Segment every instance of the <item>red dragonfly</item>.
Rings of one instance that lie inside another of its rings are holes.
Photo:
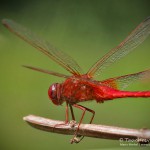
[[[102,81],[97,81],[93,78],[100,75],[103,70],[107,67],[121,58],[126,55],[139,45],[147,38],[150,33],[150,17],[148,17],[134,29],[126,39],[116,47],[110,51],[100,59],[90,68],[86,74],[83,74],[80,66],[68,55],[52,46],[51,44],[44,40],[40,38],[24,27],[13,21],[5,18],[2,22],[10,31],[14,33],[21,38],[46,55],[51,59],[56,62],[72,74],[70,76],[55,72],[29,66],[24,66],[24,67],[38,71],[48,74],[64,78],[66,80],[62,83],[55,83],[50,86],[48,93],[50,100],[56,105],[62,105],[63,102],[66,102],[66,119],[64,124],[67,124],[69,116],[68,112],[68,106],[70,107],[71,115],[73,120],[76,120],[74,115],[72,106],[81,109],[83,112],[82,116],[78,124],[78,126],[73,138],[71,139],[71,143],[79,143],[84,136],[78,135],[78,131],[81,123],[84,117],[86,111],[93,113],[91,118],[90,123],[92,123],[95,113],[94,111],[78,104],[80,102],[88,101],[92,100],[96,100],[97,103],[101,103],[105,101],[119,98],[132,97],[150,97],[150,91],[124,91],[123,89],[125,88],[134,81],[140,80],[145,78],[150,77],[150,69],[140,72],[126,75],[107,79]]]

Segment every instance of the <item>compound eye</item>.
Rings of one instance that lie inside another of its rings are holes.
[[[48,91],[49,98],[50,98],[55,105],[59,105],[59,101],[57,95],[57,87],[58,83],[54,83],[56,84],[51,85]]]
[[[56,88],[57,90],[56,85],[57,84],[53,84],[50,89],[50,95],[49,95],[51,99],[57,99],[57,93]]]

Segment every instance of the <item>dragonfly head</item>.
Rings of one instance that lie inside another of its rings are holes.
[[[61,105],[63,102],[61,99],[61,84],[57,83],[52,84],[49,88],[48,93],[50,99],[53,103],[53,104],[57,105]]]

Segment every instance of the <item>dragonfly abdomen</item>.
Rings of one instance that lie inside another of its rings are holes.
[[[112,100],[118,98],[134,97],[150,97],[150,91],[122,91],[108,87],[109,86],[99,86],[99,87],[95,89],[95,98],[97,102],[101,102],[109,100]]]
[[[115,97],[118,98],[131,97],[150,97],[150,91],[116,91],[118,92],[114,93],[113,94],[114,99]]]

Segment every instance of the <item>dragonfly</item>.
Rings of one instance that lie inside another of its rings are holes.
[[[57,106],[62,105],[65,101],[66,105],[66,115],[65,113],[66,118],[64,124],[69,124],[69,107],[71,114],[72,120],[76,121],[73,109],[73,107],[78,108],[82,111],[82,115],[77,126],[77,128],[72,139],[71,138],[71,143],[78,143],[85,137],[78,134],[79,128],[84,118],[85,112],[89,111],[92,115],[89,123],[91,124],[93,120],[95,115],[95,111],[79,104],[78,103],[82,102],[95,100],[97,103],[101,103],[105,101],[112,100],[120,98],[136,97],[142,97],[146,98],[150,97],[150,91],[125,91],[124,89],[132,83],[141,80],[145,79],[150,77],[150,69],[143,71],[126,75],[111,78],[100,81],[98,81],[94,78],[101,74],[103,70],[132,51],[138,46],[149,36],[150,32],[150,16],[143,21],[117,46],[111,50],[101,58],[93,64],[87,73],[83,73],[82,69],[74,59],[62,51],[58,49],[45,40],[33,33],[28,29],[12,20],[8,19],[3,19],[2,22],[5,27],[9,30],[28,43],[57,63],[69,72],[72,75],[67,75],[52,71],[30,66],[24,65],[24,67],[37,71],[59,77],[64,78],[64,82],[60,83],[54,83],[49,87],[48,92],[49,97],[53,104]]]

